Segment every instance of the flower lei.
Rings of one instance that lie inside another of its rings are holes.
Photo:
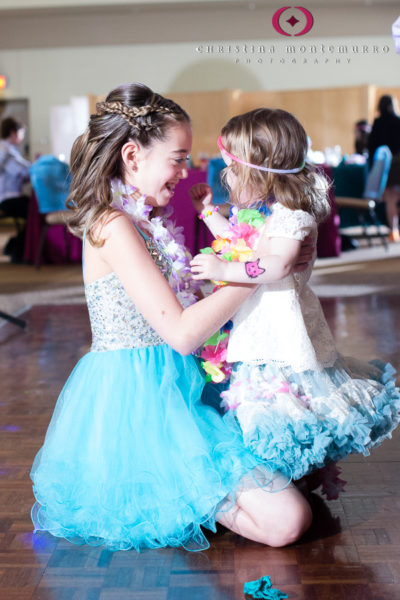
[[[115,179],[110,182],[113,199],[111,206],[126,213],[139,228],[144,227],[162,251],[168,260],[171,270],[168,280],[171,287],[184,308],[196,302],[196,293],[201,285],[192,279],[190,265],[191,256],[184,244],[183,228],[178,226],[168,218],[174,213],[171,207],[164,208],[161,216],[150,218],[150,214],[153,206],[145,203],[146,196],[142,195],[134,200],[133,195],[138,195],[138,191],[133,185],[124,184],[120,179]]]
[[[210,246],[201,250],[202,253],[212,253],[227,261],[244,262],[250,260],[255,246],[259,238],[262,228],[266,222],[267,214],[262,214],[256,209],[238,209],[234,206],[229,220],[230,226],[223,237],[217,236]],[[206,381],[211,381],[215,383],[221,383],[227,381],[232,371],[232,365],[226,362],[228,340],[232,322],[228,321],[223,327],[206,341],[200,355],[204,359],[201,364],[206,374]],[[213,291],[226,284],[226,282],[214,282],[216,286]]]

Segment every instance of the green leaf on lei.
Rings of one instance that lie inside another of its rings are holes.
[[[231,262],[233,258],[234,254],[232,251],[228,251],[221,255],[221,258],[227,261]]]
[[[237,214],[237,223],[245,223],[252,226],[257,229],[258,229],[264,225],[266,220],[266,216],[262,214],[256,209],[240,209]]]
[[[210,345],[215,347],[218,343],[226,338],[228,334],[223,332],[218,331],[210,337],[204,344],[204,346]]]

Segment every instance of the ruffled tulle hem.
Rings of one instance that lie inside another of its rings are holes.
[[[83,503],[79,506],[76,499],[68,501],[60,497],[54,498],[54,486],[49,488],[50,500],[45,506],[36,500],[31,510],[31,516],[35,531],[46,531],[54,536],[63,538],[77,545],[103,546],[112,551],[135,550],[139,552],[151,549],[167,547],[180,547],[190,551],[202,551],[209,548],[209,543],[203,531],[205,529],[215,532],[218,515],[230,510],[234,504],[238,493],[255,488],[261,488],[267,493],[279,492],[290,483],[285,477],[263,464],[250,468],[256,462],[247,458],[248,470],[243,467],[229,475],[229,480],[219,485],[215,482],[215,488],[212,493],[194,498],[193,490],[189,497],[165,498],[153,499],[148,503],[133,493],[123,506],[111,507],[100,503],[97,507]]]
[[[60,515],[53,522],[47,515],[46,508],[37,502],[32,506],[31,517],[36,531],[45,531],[56,537],[63,538],[76,545],[104,546],[109,551],[122,551],[135,550],[139,552],[146,550],[167,547],[182,547],[187,550],[194,551],[206,550],[209,546],[209,542],[203,532],[202,526],[216,532],[215,518],[205,519],[186,526],[184,530],[179,530],[175,532],[163,533],[159,526],[155,526],[149,522],[144,522],[137,525],[121,524],[118,534],[115,530],[108,532],[104,532],[104,523],[99,529],[98,535],[95,528],[91,528],[89,524],[74,525],[72,519],[70,525],[64,527],[60,522]],[[94,516],[90,515],[90,521]]]
[[[257,366],[241,363],[237,366],[230,389],[222,394],[223,402],[228,409],[224,419],[228,425],[237,419],[241,426],[245,443],[258,458],[279,463],[282,473],[297,480],[316,469],[344,458],[353,453],[368,455],[372,449],[388,439],[400,420],[400,391],[395,386],[395,371],[391,365],[375,361],[368,363],[340,358],[334,366],[318,372],[291,373],[289,369],[268,365]]]
[[[218,413],[200,401],[205,381],[194,358],[181,356],[167,346],[89,353],[78,363],[60,395],[42,448],[35,459],[31,473],[36,502],[31,512],[35,530],[46,531],[77,544],[103,545],[110,550],[141,550],[168,546],[185,548],[189,550],[205,550],[209,545],[202,529],[216,530],[216,514],[230,509],[239,491],[253,487],[261,487],[267,491],[277,491],[287,484],[287,480],[278,483],[274,465],[264,464],[245,447],[238,423],[227,427]]]

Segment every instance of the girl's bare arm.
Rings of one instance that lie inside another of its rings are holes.
[[[164,277],[154,263],[140,235],[127,217],[122,215],[110,220],[103,228],[102,234],[105,238],[105,244],[98,250],[101,260],[108,264],[111,270],[116,273],[137,308],[150,324],[169,345],[182,354],[189,354],[201,345],[205,340],[222,326],[236,311],[238,307],[254,290],[254,286],[228,286],[184,310]]]
[[[216,207],[212,204],[213,194],[212,189],[206,182],[201,182],[192,187],[189,192],[194,207],[199,214],[205,211],[206,213],[209,209],[210,214],[206,216],[203,220],[205,224],[211,232],[214,237],[218,236],[222,237],[229,227],[229,220],[215,210]]]
[[[207,279],[220,280],[230,282],[260,284],[269,283],[280,280],[290,274],[299,257],[301,246],[301,242],[293,239],[283,238],[270,238],[269,242],[268,253],[260,256],[260,252],[254,257],[245,262],[228,262],[217,257],[211,254],[200,254],[194,257],[191,263],[193,279]]]

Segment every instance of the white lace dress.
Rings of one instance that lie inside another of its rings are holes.
[[[375,361],[367,363],[339,355],[318,300],[308,284],[312,267],[305,272],[289,276],[276,283],[261,285],[235,314],[229,341],[227,360],[234,363],[229,390],[222,393],[227,421],[234,416],[240,423],[246,443],[256,455],[274,462],[281,471],[295,479],[353,452],[368,454],[370,449],[389,437],[399,421],[400,395],[395,383],[393,366]],[[311,232],[316,232],[317,226],[313,217],[302,210],[292,211],[276,202],[268,224],[268,236],[302,240]]]

